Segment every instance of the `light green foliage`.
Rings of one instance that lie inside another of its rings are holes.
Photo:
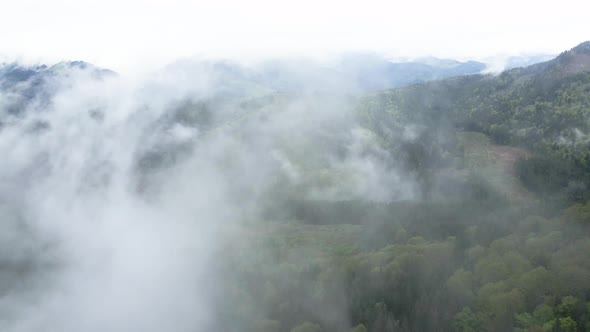
[[[321,332],[322,330],[319,324],[318,324],[307,322],[302,323],[302,324],[295,327],[290,330],[290,332]]]
[[[566,317],[564,318],[560,318],[559,320],[559,324],[561,331],[566,332],[576,332],[577,330],[577,323],[570,317]]]
[[[358,325],[354,327],[351,331],[352,332],[367,332],[367,331],[366,327],[362,324],[358,324]]]
[[[474,277],[472,271],[467,271],[461,268],[452,274],[447,281],[447,285],[450,290],[454,290],[458,292],[465,290],[471,290],[474,285]]]
[[[565,221],[569,222],[590,223],[590,202],[584,204],[580,203],[574,205],[567,209],[564,216]]]
[[[452,327],[453,331],[458,332],[477,332],[481,331],[484,327],[484,322],[477,315],[472,312],[470,308],[464,308],[463,310],[455,315],[452,323]]]
[[[542,304],[535,308],[535,309],[533,313],[533,317],[536,324],[542,325],[554,319],[554,312],[552,308],[548,305],[546,304]]]
[[[559,318],[551,321],[543,325],[543,329],[546,331],[573,332],[577,332],[577,324],[573,319],[569,317],[564,317],[566,318]]]
[[[560,317],[566,317],[571,316],[574,312],[575,306],[577,305],[578,301],[579,300],[572,296],[567,296],[563,298],[560,304],[556,306],[555,313]]]
[[[515,327],[516,325],[515,331],[517,332],[526,331],[531,327],[535,326],[535,322],[533,316],[529,313],[521,313],[523,314],[519,314],[515,315]]]

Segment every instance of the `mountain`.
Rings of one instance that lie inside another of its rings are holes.
[[[361,54],[359,55],[348,55],[343,58],[338,68],[344,75],[357,82],[363,91],[373,91],[406,86],[411,84],[450,77],[466,75],[479,73],[486,68],[486,64],[474,61],[462,62],[454,60],[433,58],[435,57],[424,58],[409,62],[392,62],[380,56],[372,54]]]
[[[483,63],[426,58],[412,62],[392,63],[379,55],[346,55],[336,65],[327,65],[307,59],[276,59],[266,60],[254,65],[247,66],[234,61],[224,60],[191,59],[174,62],[158,72],[161,83],[167,84],[175,81],[182,82],[189,82],[190,90],[176,92],[206,98],[234,100],[260,97],[274,93],[304,94],[319,93],[356,94],[404,86],[414,83],[454,76],[477,73],[486,67]],[[9,113],[17,113],[33,101],[46,103],[57,89],[56,85],[61,79],[82,73],[94,79],[102,79],[115,75],[113,71],[95,66],[84,61],[70,61],[49,65],[25,66],[14,63],[0,64],[0,90],[4,95],[6,107]]]
[[[525,67],[539,63],[549,61],[557,56],[550,54],[538,54],[540,55],[522,56],[511,56],[506,58],[504,66],[506,70],[521,67]]]
[[[516,68],[530,66],[539,63],[548,61],[553,59],[557,56],[554,54],[534,54],[530,55],[522,55],[514,56],[502,55],[490,57],[482,59],[482,60],[487,66],[483,73],[499,73],[503,71]]]
[[[116,75],[116,73],[108,69],[100,68],[83,61],[64,61],[51,66],[43,65],[25,66],[15,63],[10,63],[0,64],[0,86],[4,89],[10,88],[16,84],[38,80],[49,77],[54,77],[61,74],[66,75],[70,72],[78,70],[83,71],[89,71],[91,74],[101,78],[111,75]]]
[[[104,79],[108,77],[116,75],[116,73],[110,70],[97,67],[91,64],[81,61],[69,61],[65,62],[61,62],[51,66],[44,65],[26,66],[15,63],[0,64],[0,95],[3,96],[5,111],[15,114],[21,112],[29,103],[34,102],[44,103],[48,102],[50,98],[58,89],[59,84],[76,75],[87,75],[94,79]]]
[[[311,60],[294,58],[296,59],[277,59],[265,61],[251,69],[253,73],[253,79],[258,82],[271,88],[278,91],[295,93],[308,92],[340,92],[351,93],[358,92],[358,88],[355,81],[349,80],[345,73],[343,73],[337,68],[319,63]]]
[[[233,61],[186,60],[175,63],[164,70],[173,70],[176,75],[184,75],[183,71],[193,73],[192,77],[198,75],[213,77],[216,85],[229,94],[236,94],[247,95],[248,91],[259,90],[274,91],[299,94],[314,92],[346,93],[350,94],[368,92],[405,86],[412,84],[449,77],[479,73],[486,68],[486,64],[474,61],[462,62],[447,59],[425,58],[410,62],[392,62],[381,56],[374,54],[347,54],[334,64],[325,64],[312,60],[300,58],[274,59],[266,60],[250,66],[242,65]]]
[[[495,143],[523,147],[539,156],[521,164],[520,175],[529,188],[539,192],[552,194],[552,201],[563,204],[590,199],[590,42],[585,42],[561,54],[552,60],[526,67],[507,70],[498,75],[470,75],[423,83],[403,88],[376,93],[365,98],[360,108],[363,119],[377,132],[388,133],[392,124],[401,127],[412,124],[440,127],[443,123],[455,130],[477,131],[488,135]]]

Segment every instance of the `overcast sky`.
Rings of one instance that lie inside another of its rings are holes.
[[[449,0],[379,1],[375,0],[339,1],[304,0],[291,1],[269,0],[192,0],[0,0],[0,58],[52,62],[62,60],[83,60],[121,71],[165,64],[179,58],[199,55],[233,57],[248,59],[264,56],[299,55],[324,56],[346,51],[375,51],[397,57],[427,56],[466,58],[479,58],[500,54],[539,53],[558,53],[590,38],[589,5],[583,0],[537,1],[501,0]]]

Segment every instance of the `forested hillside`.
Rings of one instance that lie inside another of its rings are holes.
[[[385,121],[394,121],[424,123],[443,125],[447,124],[455,130],[470,130],[485,133],[497,144],[524,147],[535,152],[534,156],[518,163],[517,170],[525,186],[560,207],[576,202],[584,202],[590,198],[590,161],[588,136],[590,132],[590,42],[585,42],[569,51],[563,53],[553,60],[528,67],[509,70],[498,75],[476,75],[431,82],[397,90],[383,92],[366,98],[362,109],[380,125]]]
[[[590,98],[590,43],[584,43],[549,62],[508,71],[498,75],[477,75],[430,82],[396,90],[389,90],[361,98],[354,114],[359,124],[374,136],[376,145],[388,153],[417,185],[418,198],[387,203],[360,198],[352,200],[322,200],[293,197],[267,212],[271,222],[253,222],[247,227],[227,230],[233,237],[250,239],[244,247],[241,241],[229,242],[222,252],[231,254],[218,266],[233,287],[219,290],[222,299],[219,321],[223,330],[234,331],[471,331],[590,331],[590,224],[588,146]]]

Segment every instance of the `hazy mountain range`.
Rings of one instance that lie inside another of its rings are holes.
[[[476,74],[489,69],[491,64],[475,61],[460,62],[455,60],[430,57],[400,62],[392,61],[375,54],[346,54],[334,63],[329,65],[305,59],[281,59],[264,61],[254,66],[246,66],[232,61],[184,60],[165,66],[164,71],[184,74],[214,76],[219,86],[219,93],[229,95],[238,93],[246,95],[255,92],[283,91],[290,92],[338,90],[352,92],[366,92],[401,87],[422,82],[450,77]],[[0,88],[10,92],[13,86],[27,84],[28,88],[23,91],[26,96],[31,97],[41,92],[39,88],[56,76],[63,75],[69,70],[84,70],[91,67],[96,77],[116,74],[111,70],[96,67],[84,61],[72,61],[55,64],[51,66],[45,65],[26,66],[15,63],[0,64]],[[501,68],[510,68],[528,65],[546,60],[549,56],[542,55],[533,57],[509,57],[502,60]]]

